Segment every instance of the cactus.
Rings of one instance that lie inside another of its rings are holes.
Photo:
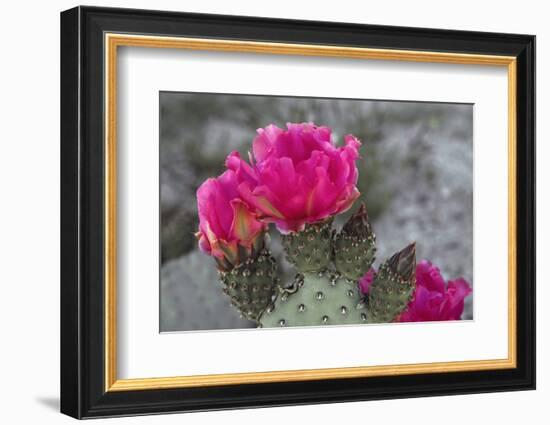
[[[286,287],[279,286],[275,301],[264,311],[259,320],[262,327],[311,326],[390,322],[406,307],[414,288],[415,250],[414,243],[394,255],[384,263],[376,277],[369,298],[363,296],[358,287],[358,281],[373,263],[375,254],[374,237],[365,206],[361,205],[357,212],[349,219],[339,234],[335,235],[330,222],[325,222],[315,226],[309,225],[301,232],[286,237],[286,247],[296,245],[297,250],[289,249],[293,263],[309,269],[305,272],[296,266],[299,271],[291,285]],[[309,243],[317,247],[324,246],[328,240],[334,252],[333,267],[330,262],[323,262],[315,266],[310,262],[303,262],[304,258],[310,258]],[[313,240],[310,235],[324,235]]]
[[[414,243],[395,254],[382,265],[374,280],[368,297],[364,297],[358,287],[358,281],[371,266],[375,258],[375,237],[364,205],[361,205],[337,235],[332,226],[332,219],[306,225],[302,231],[289,233],[283,236],[283,245],[287,259],[295,268],[297,273],[293,282],[286,286],[281,285],[278,275],[276,262],[262,240],[256,243],[260,251],[255,250],[243,261],[235,265],[218,260],[218,272],[224,293],[230,297],[231,304],[238,309],[243,317],[255,322],[261,327],[313,326],[389,322],[405,309],[414,289],[415,249]]]

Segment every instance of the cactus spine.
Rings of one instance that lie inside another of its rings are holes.
[[[413,244],[391,257],[381,268],[375,288],[370,298],[370,302],[375,308],[371,312],[368,307],[368,299],[361,294],[358,288],[358,281],[370,268],[375,258],[375,237],[370,224],[365,206],[361,205],[357,212],[347,222],[337,236],[332,228],[332,220],[307,226],[303,231],[285,236],[283,242],[288,259],[299,272],[290,286],[278,288],[275,301],[264,311],[259,320],[262,326],[269,327],[357,324],[390,321],[406,307],[414,286],[414,279],[409,276],[414,275],[415,251]]]
[[[415,284],[415,247],[414,243],[395,254],[381,266],[371,286],[368,297],[363,296],[358,287],[358,280],[368,271],[375,259],[375,237],[370,224],[365,206],[361,205],[337,235],[332,226],[332,218],[322,222],[306,225],[304,230],[283,236],[283,245],[287,259],[298,272],[290,285],[282,286],[278,277],[276,261],[264,246],[263,238],[257,242],[250,253],[239,253],[242,259],[239,263],[218,262],[220,280],[223,285],[223,290],[230,298],[232,304],[241,312],[242,316],[257,323],[261,327],[311,326],[390,322],[406,307],[413,293]]]

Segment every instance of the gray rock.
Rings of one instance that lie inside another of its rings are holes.
[[[192,252],[179,258],[166,263],[161,267],[160,310],[160,324],[161,332],[174,331],[203,330],[252,328],[256,326],[251,322],[240,318],[236,309],[230,305],[229,299],[222,291],[222,286],[218,279],[215,263],[211,258],[197,250],[193,250]]]

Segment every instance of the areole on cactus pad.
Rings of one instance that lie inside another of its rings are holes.
[[[431,311],[432,320],[457,320],[462,313],[464,297],[471,293],[468,283],[462,279],[449,283],[447,290],[438,286],[433,294],[416,283],[425,281],[426,262],[416,263],[416,243],[410,243],[383,262],[377,272],[372,268],[376,252],[376,239],[365,204],[361,204],[339,232],[334,227],[334,217],[348,210],[360,194],[357,188],[358,171],[355,163],[359,156],[360,141],[355,137],[347,134],[344,147],[336,147],[332,141],[330,128],[309,123],[287,125],[286,130],[270,125],[258,131],[247,163],[237,152],[232,152],[226,159],[227,170],[219,177],[206,180],[197,191],[200,226],[197,236],[201,250],[215,258],[223,291],[242,316],[262,327],[313,326],[411,321],[425,317],[426,305],[438,305],[443,314]],[[270,222],[282,233],[282,243],[287,261],[294,267],[296,274],[293,282],[282,282],[278,265],[265,241]]]

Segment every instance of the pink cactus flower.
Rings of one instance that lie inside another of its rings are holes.
[[[344,136],[345,146],[336,148],[331,139],[331,129],[327,127],[318,127],[311,123],[294,124],[290,123],[284,131],[273,124],[258,130],[258,134],[253,143],[253,155],[250,159],[251,165],[242,160],[235,151],[228,158],[226,164],[228,168],[236,172],[239,180],[239,192],[242,198],[257,211],[263,221],[274,222],[282,233],[296,232],[304,229],[305,224],[318,222],[349,209],[360,193],[356,187],[358,172],[355,162],[358,158],[359,140],[351,135]]]
[[[423,260],[416,266],[416,287],[414,295],[407,308],[397,319],[398,322],[446,321],[451,320],[460,320],[464,309],[464,300],[472,291],[468,282],[462,278],[450,281],[446,285],[438,267],[434,266],[428,260]]]
[[[197,189],[197,197],[199,220],[199,231],[195,234],[199,241],[199,246],[202,251],[219,259],[225,259],[234,265],[239,262],[239,251],[250,252],[257,239],[262,235],[267,226],[258,220],[256,215],[240,197],[237,188],[238,183],[235,172],[228,170],[218,177],[208,179]]]
[[[359,281],[358,283],[359,287],[360,290],[363,295],[367,295],[370,289],[370,287],[374,279],[376,273],[374,268],[371,267]]]

